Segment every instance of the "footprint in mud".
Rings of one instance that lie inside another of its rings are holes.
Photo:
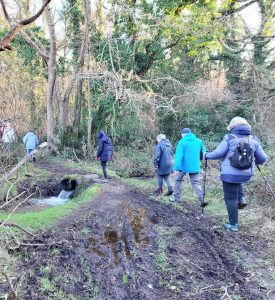
[[[147,211],[142,207],[131,207],[129,205],[122,205],[117,209],[116,214],[112,214],[112,218],[110,221],[110,214],[108,217],[108,226],[102,227],[102,230],[88,239],[90,246],[88,252],[92,253],[100,258],[110,257],[109,264],[117,265],[122,259],[131,260],[136,253],[150,243],[150,238],[148,234],[149,230],[148,226],[151,222],[148,218]]]

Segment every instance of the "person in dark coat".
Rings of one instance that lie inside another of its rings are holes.
[[[97,161],[101,160],[101,164],[103,173],[103,180],[108,181],[107,170],[107,162],[111,160],[112,160],[113,154],[113,148],[111,139],[109,138],[105,132],[101,131],[99,131],[98,134],[98,138],[99,142],[97,151],[96,156]]]
[[[251,134],[251,127],[245,119],[240,117],[234,117],[231,121],[227,128],[230,133],[224,136],[224,138],[214,151],[205,153],[204,158],[213,160],[220,159],[222,160],[220,168],[220,178],[222,182],[225,202],[227,208],[229,223],[224,225],[228,231],[238,232],[238,205],[240,209],[243,203],[244,204],[243,184],[248,182],[254,174],[256,164],[262,164],[266,162],[267,156],[263,150],[258,139]],[[251,150],[253,151],[254,159],[250,168],[246,169],[240,169],[232,166],[230,162],[230,158],[235,152],[237,145],[241,142],[249,142]]]
[[[156,146],[154,159],[153,163],[156,170],[158,182],[158,188],[155,192],[155,194],[162,194],[163,190],[163,180],[165,181],[167,186],[168,190],[166,194],[167,196],[172,195],[173,191],[170,180],[170,175],[173,169],[172,161],[173,159],[173,155],[171,142],[168,140],[164,134],[159,134],[157,137],[157,144]]]

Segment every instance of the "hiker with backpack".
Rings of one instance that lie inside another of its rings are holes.
[[[174,195],[169,200],[173,202],[177,202],[180,200],[182,187],[182,183],[184,176],[188,173],[191,181],[192,187],[198,197],[201,207],[206,207],[207,203],[204,198],[204,193],[202,189],[199,181],[200,177],[200,161],[203,157],[206,150],[204,145],[202,141],[198,138],[196,136],[189,128],[184,128],[181,132],[182,139],[178,143],[176,147],[175,164],[174,168],[176,175],[174,190]]]
[[[243,184],[248,182],[254,174],[255,169],[255,165],[266,163],[267,155],[263,150],[258,139],[251,134],[251,127],[245,119],[240,117],[234,117],[230,122],[226,129],[230,132],[224,138],[214,151],[205,153],[204,158],[212,160],[222,160],[220,168],[220,178],[222,182],[225,202],[227,209],[229,222],[224,226],[228,230],[234,232],[238,232],[238,207],[241,208],[245,206],[246,202],[244,197]]]
[[[173,191],[170,180],[170,175],[173,170],[173,155],[171,142],[168,140],[164,134],[160,134],[156,136],[157,142],[157,143],[155,151],[154,161],[153,162],[155,169],[157,175],[158,187],[159,188],[154,191],[154,194],[159,195],[163,193],[163,182],[164,180],[166,184],[168,189],[167,193],[165,195],[167,196],[172,195]]]
[[[108,182],[107,167],[107,162],[111,160],[112,160],[113,154],[113,148],[111,139],[110,139],[104,131],[99,131],[98,134],[98,140],[99,142],[97,151],[96,155],[96,159],[97,161],[101,161],[101,165],[103,173],[102,181],[104,182]]]
[[[36,158],[33,152],[37,147],[39,145],[39,141],[37,136],[34,132],[33,129],[30,128],[28,133],[23,137],[23,142],[26,148],[27,154],[29,155],[30,153],[30,161],[36,162]]]

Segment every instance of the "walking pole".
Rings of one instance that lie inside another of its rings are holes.
[[[206,189],[206,185],[207,169],[207,159],[205,159],[204,169],[203,184],[203,199],[202,203],[205,203]],[[197,218],[199,221],[202,217],[203,219],[204,213],[204,205],[201,206],[202,210],[201,216],[197,217]]]
[[[275,194],[272,189],[272,188],[266,178],[263,174],[259,165],[256,165],[258,170],[259,170],[260,173],[262,177],[264,182],[265,182],[266,186],[268,186],[269,189],[273,197],[274,198],[275,198]]]

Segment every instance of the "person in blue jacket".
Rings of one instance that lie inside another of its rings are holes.
[[[206,150],[204,145],[202,141],[193,134],[189,128],[184,128],[181,132],[182,139],[178,143],[176,147],[175,164],[174,168],[176,175],[174,190],[174,196],[169,199],[172,201],[179,201],[181,196],[182,184],[185,175],[188,173],[191,181],[192,187],[198,197],[200,203],[203,208],[208,203],[204,201],[204,197],[202,189],[199,181],[200,173],[200,161],[202,157]]]
[[[170,180],[170,175],[172,171],[173,167],[172,163],[173,155],[171,142],[168,140],[164,134],[158,134],[156,140],[157,138],[157,144],[156,146],[154,159],[153,163],[157,174],[158,184],[158,188],[155,192],[155,194],[159,195],[163,193],[163,180],[164,180],[167,186],[168,190],[166,194],[165,195],[167,196],[172,195],[173,191]]]
[[[107,167],[107,162],[111,160],[112,160],[113,154],[113,148],[111,139],[110,139],[104,131],[99,131],[98,134],[98,140],[99,142],[97,151],[96,156],[97,161],[101,160],[101,165],[103,173],[103,177],[102,179],[106,182],[108,182]]]
[[[228,231],[238,232],[238,207],[241,208],[246,205],[243,192],[243,184],[248,182],[254,174],[255,168],[255,164],[262,164],[266,162],[267,156],[263,150],[258,139],[255,136],[251,135],[251,127],[245,119],[240,117],[234,117],[227,127],[229,134],[225,135],[221,142],[214,151],[205,153],[204,159],[221,160],[220,173],[220,178],[222,182],[225,202],[227,208],[229,223],[224,225]],[[238,144],[242,141],[249,142],[251,148],[254,154],[254,159],[251,168],[245,169],[241,169],[231,166],[230,162],[230,158],[234,153]]]
[[[29,131],[23,138],[23,142],[26,148],[27,154],[31,154],[37,147],[39,145],[39,141],[37,135],[34,133],[33,129],[29,129]],[[32,153],[30,161],[36,161],[35,155],[33,154]]]

